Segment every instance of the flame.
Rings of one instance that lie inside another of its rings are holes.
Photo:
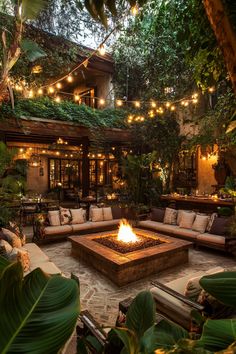
[[[134,243],[138,241],[139,240],[135,233],[133,232],[132,228],[129,224],[127,220],[123,219],[120,222],[118,235],[117,236],[118,241],[121,241],[127,243],[129,242]]]

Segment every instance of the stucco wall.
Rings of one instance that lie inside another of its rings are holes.
[[[214,192],[216,190],[211,186],[217,185],[217,182],[214,176],[214,170],[212,167],[213,164],[217,163],[217,155],[211,156],[207,159],[201,158],[200,149],[198,149],[198,157],[197,155],[198,162],[197,160],[198,166],[198,184],[197,191],[198,189],[198,194],[210,194]]]
[[[40,169],[37,167],[29,167],[27,173],[27,188],[28,192],[35,192],[43,194],[47,192],[48,190],[48,159],[45,157],[41,156],[42,165],[43,171],[43,176],[40,176]]]

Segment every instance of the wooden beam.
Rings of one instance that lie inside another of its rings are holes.
[[[226,67],[230,77],[235,94],[236,96],[236,34],[230,21],[227,15],[227,11],[224,7],[222,0],[202,0],[209,20],[213,29],[220,48],[222,50]]]

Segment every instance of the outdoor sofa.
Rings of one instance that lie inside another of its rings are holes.
[[[174,237],[185,239],[192,242],[196,245],[200,245],[219,250],[228,251],[236,255],[236,238],[230,237],[229,232],[230,218],[220,217],[215,213],[209,215],[198,213],[188,210],[178,210],[170,208],[153,208],[148,219],[144,220],[138,222],[138,227],[140,228],[153,230]],[[167,217],[166,213],[172,214],[172,216]],[[181,220],[181,216],[184,216],[185,220]]]
[[[67,236],[78,234],[83,234],[99,232],[116,229],[119,223],[122,218],[130,219],[129,210],[125,208],[121,208],[117,206],[110,207],[104,208],[91,207],[90,212],[89,220],[87,220],[86,211],[81,208],[79,209],[62,209],[57,211],[53,211],[46,214],[41,213],[37,215],[34,220],[33,231],[33,241],[37,243],[42,243],[54,241],[62,240],[67,238]],[[75,221],[70,217],[76,212],[82,211],[83,215],[83,219],[79,219]],[[60,221],[57,215],[57,220],[56,225],[53,225],[52,220],[50,222],[50,213],[55,213],[59,213]],[[69,215],[67,221],[62,221],[62,215],[63,211]],[[101,215],[94,215],[99,213]]]

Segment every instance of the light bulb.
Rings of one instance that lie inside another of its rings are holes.
[[[196,98],[195,98],[191,101],[195,104],[198,103],[198,99]]]
[[[80,99],[80,97],[77,93],[74,97],[75,102],[76,101],[79,101]]]
[[[54,93],[55,90],[54,89],[51,85],[48,90],[49,93]]]
[[[156,106],[156,104],[153,100],[151,103],[151,107],[155,108]]]
[[[117,106],[122,106],[123,103],[122,100],[117,100],[116,102]]]
[[[215,87],[213,86],[211,87],[209,87],[208,90],[211,94],[212,93],[215,91]]]
[[[55,99],[55,102],[60,103],[61,101],[61,99],[58,95]]]
[[[69,83],[73,82],[73,78],[72,75],[68,75],[67,80]]]
[[[170,102],[166,102],[166,107],[169,108],[170,106]]]
[[[38,95],[42,95],[43,94],[43,90],[41,89],[42,88],[38,89],[38,93],[37,91]]]
[[[140,106],[140,102],[139,101],[135,101],[134,104],[136,108],[139,108]]]
[[[102,97],[99,101],[100,105],[104,105],[105,103],[105,101]]]
[[[105,48],[103,44],[101,44],[99,48],[99,54],[103,56],[104,54],[105,56],[106,50],[105,52]]]
[[[175,111],[176,107],[175,106],[171,106],[170,109],[171,111]]]
[[[131,7],[131,13],[134,17],[135,16],[138,14],[139,10],[137,4],[135,6]]]
[[[62,87],[62,85],[59,81],[56,85],[57,90],[58,89],[61,89]]]
[[[29,98],[33,98],[34,96],[34,92],[35,91],[31,90],[29,92]]]

